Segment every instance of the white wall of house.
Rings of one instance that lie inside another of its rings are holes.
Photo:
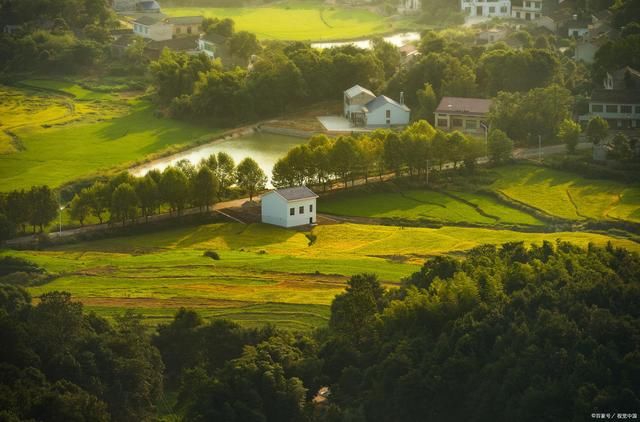
[[[453,131],[457,130],[465,133],[474,134],[484,134],[484,130],[480,122],[486,122],[486,116],[473,116],[439,113],[435,113],[435,127],[442,130],[449,131]]]
[[[262,218],[263,223],[271,224],[289,228],[304,225],[315,223],[317,222],[316,215],[316,198],[312,198],[292,201],[288,201],[280,195],[274,192],[271,192],[264,195],[261,200]]]
[[[507,17],[511,16],[511,0],[496,0],[492,1],[486,0],[461,0],[461,9],[465,14],[466,16],[473,17]]]
[[[173,24],[169,24],[161,22],[156,23],[151,25],[145,25],[134,22],[133,27],[134,33],[144,38],[150,39],[154,41],[162,41],[172,39],[173,35]]]
[[[370,112],[366,113],[366,127],[380,127],[404,125],[408,125],[410,120],[410,112],[394,104],[389,103]]]
[[[201,39],[198,39],[197,42],[198,50],[205,53],[209,58],[213,59],[215,58],[215,54],[216,48],[214,44],[205,40]]]
[[[349,118],[351,112],[359,112],[363,106],[375,98],[376,97],[365,92],[361,92],[361,93],[351,98],[344,94],[344,117]]]

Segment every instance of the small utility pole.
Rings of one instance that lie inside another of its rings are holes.
[[[427,160],[426,173],[426,182],[428,186],[429,183],[429,168],[430,170],[429,160]]]
[[[543,162],[542,161],[542,157],[541,142],[541,135],[538,135],[539,151],[538,155],[539,157],[539,163]]]

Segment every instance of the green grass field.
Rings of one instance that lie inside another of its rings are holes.
[[[0,191],[29,187],[38,184],[47,184],[54,187],[81,178],[88,177],[116,167],[120,167],[166,149],[191,143],[197,138],[216,133],[205,128],[178,121],[155,117],[153,105],[145,99],[122,97],[116,94],[91,91],[68,82],[45,80],[30,80],[23,83],[42,88],[60,90],[75,97],[65,97],[48,92],[35,92],[25,88],[1,87],[0,110],[0,127],[4,136],[0,140]],[[7,131],[14,134],[18,142],[12,140]]]
[[[201,15],[206,17],[229,18],[234,20],[237,30],[243,30],[255,33],[258,38],[263,39],[290,40],[325,40],[348,39],[363,37],[405,29],[409,23],[405,20],[389,20],[368,10],[335,6],[329,7],[321,1],[289,1],[263,7],[239,8],[163,7],[162,12],[170,16],[188,16]]]
[[[489,195],[458,192],[453,192],[451,196],[432,190],[414,190],[394,192],[379,192],[375,193],[359,192],[340,193],[323,198],[319,205],[319,210],[326,213],[347,216],[355,216],[379,218],[395,218],[418,221],[425,220],[446,223],[470,223],[487,225],[504,224],[529,225],[542,225],[540,221],[528,214],[500,203]],[[462,200],[470,202],[480,208],[481,212]],[[456,197],[464,199],[459,201]]]
[[[576,174],[527,165],[512,165],[496,169],[500,177],[491,187],[514,199],[539,209],[548,214],[573,220],[596,219],[615,219],[640,222],[640,184],[624,184],[613,181],[582,178]]]
[[[511,241],[539,242],[558,239],[571,241],[583,246],[591,242],[602,245],[609,241],[636,251],[640,250],[640,245],[630,241],[589,233],[564,233],[536,234],[502,230],[445,227],[436,229],[345,224],[318,226],[312,230],[318,239],[311,245],[304,233],[261,224],[245,225],[225,223],[168,230],[147,234],[74,244],[41,251],[13,251],[4,253],[23,257],[39,264],[60,277],[50,283],[29,289],[34,296],[53,290],[68,290],[89,309],[106,316],[117,314],[125,308],[135,309],[145,315],[150,324],[166,321],[182,306],[197,309],[208,317],[226,317],[248,326],[271,322],[284,328],[307,329],[327,323],[330,304],[334,296],[343,290],[348,276],[364,272],[375,272],[385,284],[391,286],[419,269],[425,258],[431,255],[462,252],[482,243],[501,243]],[[218,262],[203,256],[203,250],[217,250],[221,258]]]

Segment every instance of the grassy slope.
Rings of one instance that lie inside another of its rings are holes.
[[[418,269],[426,256],[467,250],[481,243],[499,243],[520,240],[539,243],[545,240],[561,239],[585,245],[589,242],[603,244],[611,240],[617,245],[640,251],[640,245],[627,241],[589,233],[526,234],[510,231],[444,227],[440,229],[408,228],[343,224],[316,227],[313,232],[318,238],[311,247],[304,233],[258,224],[247,226],[236,224],[212,224],[198,227],[175,229],[149,234],[75,244],[45,251],[5,252],[32,260],[61,276],[51,283],[29,289],[34,296],[53,290],[68,290],[88,307],[104,315],[113,315],[126,307],[136,309],[148,317],[150,324],[166,320],[181,306],[196,308],[211,317],[225,316],[247,325],[257,325],[269,321],[288,328],[311,328],[325,323],[328,317],[328,307],[333,297],[344,288],[346,277],[359,272],[376,272],[386,284],[393,284]],[[205,249],[214,249],[220,253],[221,261],[215,261],[201,255]]]
[[[75,179],[89,176],[108,169],[134,161],[167,148],[186,144],[210,132],[204,128],[177,121],[154,117],[152,104],[144,100],[114,99],[112,94],[96,93],[66,82],[41,80],[28,82],[47,87],[63,90],[84,99],[66,99],[45,94],[3,87],[4,92],[9,91],[14,95],[14,102],[0,101],[0,120],[5,128],[12,127],[12,131],[20,138],[25,149],[0,156],[0,191],[29,187],[36,184],[46,184],[56,186]],[[72,103],[73,115],[61,123],[59,119],[68,112],[67,103]],[[24,101],[31,105],[27,107],[17,106]]]
[[[310,2],[290,1],[285,4],[281,4],[257,8],[203,8],[199,7],[179,8],[163,8],[163,13],[173,16],[185,16],[202,15],[207,17],[230,18],[234,20],[237,30],[244,30],[254,33],[261,39],[296,40],[324,40],[358,38],[400,29],[405,22],[401,21],[390,22],[375,13],[360,9],[350,9],[339,7],[333,7],[329,8],[321,2]]]
[[[423,219],[454,223],[474,223],[490,225],[497,223],[533,225],[538,225],[542,223],[528,214],[501,204],[494,199],[487,195],[466,193],[454,193],[458,196],[478,206],[484,211],[484,216],[473,207],[463,202],[438,192],[426,190],[407,190],[400,192],[358,193],[338,194],[327,197],[319,205],[319,211],[339,215],[350,215],[366,217],[387,218],[400,218],[410,220],[418,220]]]
[[[497,168],[500,178],[494,183],[493,188],[502,192],[508,196],[542,210],[549,214],[573,220],[594,219],[619,219],[640,222],[640,185],[627,185],[614,181],[585,179],[571,173],[557,171],[539,167],[522,165]]]

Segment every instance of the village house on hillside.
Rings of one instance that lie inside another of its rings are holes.
[[[202,30],[202,23],[205,17],[201,16],[182,16],[178,17],[170,17],[165,19],[164,22],[173,25],[173,36],[190,35],[195,35],[199,34]]]
[[[624,130],[636,130],[640,129],[640,72],[630,67],[626,67],[616,71],[608,72],[603,82],[603,88],[597,89],[593,91],[589,103],[589,113],[585,115],[580,116],[579,120],[584,125],[594,117],[599,116],[607,121],[611,129]]]
[[[319,196],[305,186],[296,187],[272,190],[261,197],[261,202],[262,222],[287,228],[305,225],[314,224],[317,222],[316,215],[316,200]]]
[[[458,130],[466,133],[475,134],[482,134],[486,131],[481,124],[488,122],[488,115],[491,105],[491,100],[476,98],[450,97],[443,97],[435,111],[435,120],[436,128],[449,131]]]
[[[145,15],[138,18],[133,21],[133,30],[134,34],[154,41],[162,41],[172,39],[173,35],[173,25],[162,21],[162,19]]]
[[[492,1],[480,0],[461,0],[461,10],[469,17],[511,17],[511,0],[496,0]]]
[[[398,12],[402,14],[414,14],[422,12],[422,0],[399,0]]]
[[[376,127],[404,126],[409,124],[410,118],[410,110],[404,103],[404,95],[400,92],[400,103],[384,95],[376,96],[369,90],[358,85],[355,85],[344,92],[344,116],[353,126]]]

